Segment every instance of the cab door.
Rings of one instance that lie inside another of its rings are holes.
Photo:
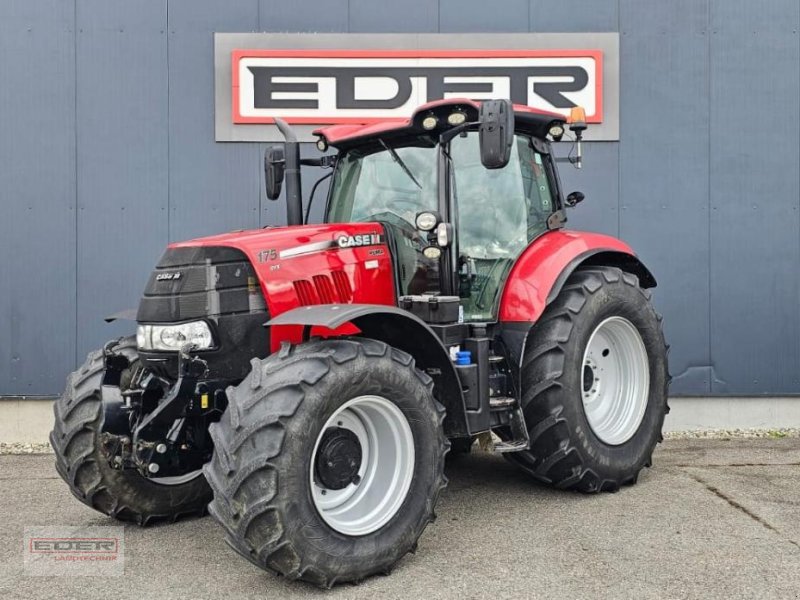
[[[490,170],[483,167],[480,160],[477,131],[451,140],[450,155],[452,159],[453,190],[456,218],[459,292],[461,296],[465,321],[496,321],[499,295],[511,266],[528,244],[548,229],[548,218],[557,209],[556,188],[549,175],[548,163],[550,156],[536,151],[530,137],[518,134],[515,138],[509,163],[503,168]]]

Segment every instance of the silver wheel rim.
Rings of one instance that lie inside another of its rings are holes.
[[[314,505],[321,518],[333,529],[345,535],[362,536],[380,529],[396,514],[406,497],[412,480],[415,460],[413,435],[406,417],[394,403],[380,396],[367,395],[354,398],[342,405],[327,421],[317,437],[312,456],[309,474]],[[316,480],[315,469],[318,448],[325,432],[333,426],[351,430],[356,436],[361,446],[362,458],[357,474],[360,481],[348,485],[342,489],[328,489]]]
[[[584,354],[581,372],[581,389],[584,411],[591,429],[600,440],[609,445],[620,445],[632,438],[638,430],[646,410],[649,391],[649,366],[647,352],[641,336],[635,326],[624,317],[615,316],[606,319],[597,326],[590,338]]]

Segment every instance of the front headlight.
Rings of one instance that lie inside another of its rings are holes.
[[[147,324],[139,325],[137,331],[137,347],[142,350],[177,351],[187,344],[191,344],[196,351],[213,348],[214,342],[209,325],[204,321],[195,321],[187,323],[166,325],[151,325]]]

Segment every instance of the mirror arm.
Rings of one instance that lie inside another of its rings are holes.
[[[479,122],[475,122],[466,122],[445,131],[441,133],[439,140],[439,144],[443,145],[448,143],[458,135],[472,127],[478,126]]]
[[[316,158],[304,158],[300,160],[300,165],[305,166],[311,166],[325,168],[332,168],[336,163],[336,155],[329,155]]]

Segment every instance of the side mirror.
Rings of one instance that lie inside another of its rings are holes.
[[[265,180],[266,195],[269,200],[276,200],[280,194],[285,172],[285,154],[283,146],[269,146],[266,151],[264,160]]]
[[[573,207],[575,206],[584,200],[585,196],[582,192],[578,191],[574,191],[569,194],[566,198],[565,202],[568,207]]]
[[[481,160],[484,167],[488,169],[499,169],[505,167],[510,159],[514,135],[514,115],[513,106],[509,100],[486,100],[481,103],[479,114],[479,140]]]

